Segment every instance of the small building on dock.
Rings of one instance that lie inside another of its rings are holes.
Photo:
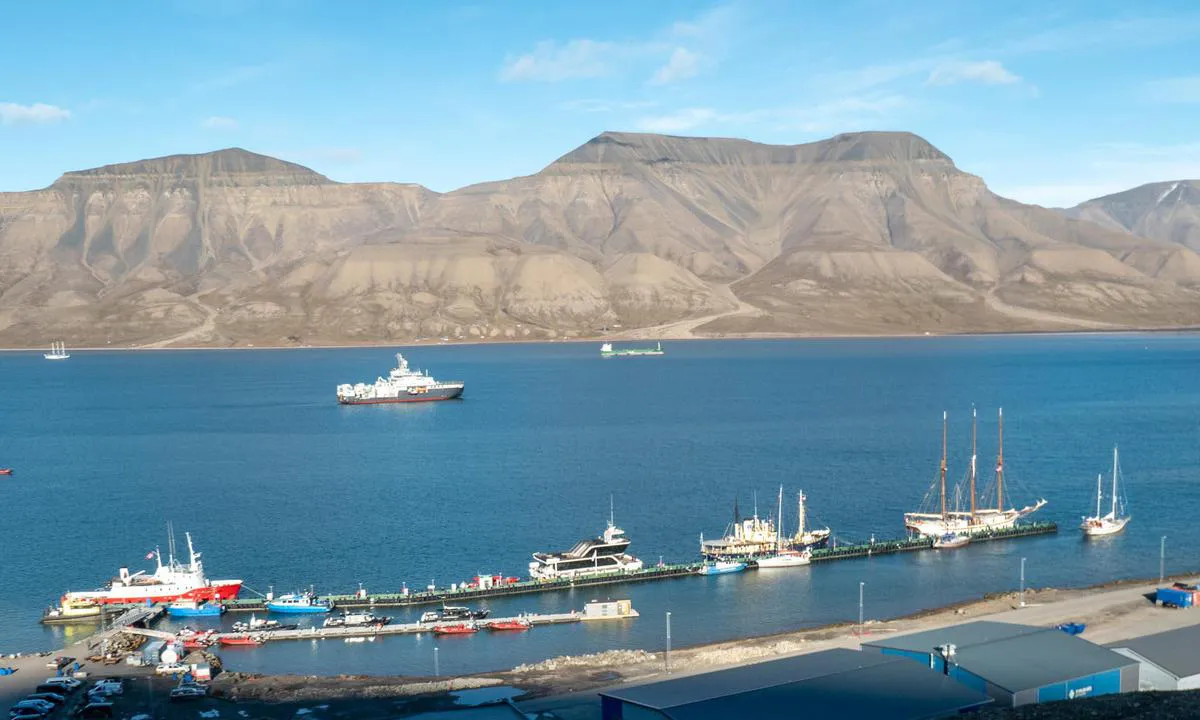
[[[602,601],[594,600],[587,603],[584,608],[581,617],[584,621],[607,620],[638,617],[639,613],[632,608],[631,601],[627,599],[621,600],[610,600]]]
[[[1108,648],[1139,663],[1139,690],[1200,690],[1200,624],[1109,644]]]
[[[1005,707],[1136,691],[1138,687],[1138,665],[1135,660],[1058,629],[988,621],[977,621],[954,626],[865,642],[862,646],[864,651],[914,660],[936,672],[987,694]]]
[[[713,720],[740,717],[768,720],[773,718],[822,717],[869,718],[873,720],[930,720],[950,717],[988,705],[992,699],[947,677],[932,673],[908,661],[841,648],[634,686],[600,692],[602,720]]]

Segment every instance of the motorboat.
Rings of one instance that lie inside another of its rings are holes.
[[[272,612],[288,614],[320,614],[330,612],[333,607],[331,601],[324,599],[320,599],[312,592],[303,593],[285,594],[266,602],[266,609]]]
[[[698,574],[705,575],[715,575],[739,572],[745,570],[747,566],[746,562],[736,561],[725,561],[717,560],[703,563],[697,571]]]

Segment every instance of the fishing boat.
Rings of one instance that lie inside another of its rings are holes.
[[[936,549],[950,549],[962,547],[970,543],[971,537],[969,534],[951,533],[947,533],[933,540],[932,547]]]
[[[1004,507],[1005,497],[1005,477],[1003,447],[1003,413],[1001,408],[998,415],[998,447],[995,474],[995,506],[983,507],[978,506],[976,462],[976,412],[972,411],[972,448],[969,472],[969,510],[949,509],[947,505],[947,412],[943,413],[942,453],[939,478],[929,490],[921,511],[904,514],[905,527],[919,535],[936,539],[948,534],[974,535],[1013,527],[1017,522],[1042,508],[1047,502],[1044,498],[1020,509]],[[932,502],[935,497],[940,499],[940,511],[933,512]],[[991,494],[985,489],[984,496]]]
[[[264,641],[261,637],[246,635],[237,635],[233,636],[220,636],[219,641],[220,645],[225,646],[253,646],[262,645]]]
[[[773,554],[758,558],[754,561],[758,568],[766,569],[795,567],[811,564],[811,550],[797,550],[785,549],[782,536],[783,518],[782,512],[783,486],[781,485],[779,490],[778,503],[778,528],[776,549]]]
[[[218,603],[189,600],[181,600],[170,603],[166,608],[167,615],[174,617],[217,617],[225,612],[225,608]]]
[[[701,575],[715,575],[739,572],[745,570],[747,566],[746,562],[736,561],[729,561],[716,560],[703,563],[696,572]]]
[[[1086,537],[1097,537],[1118,534],[1124,530],[1130,519],[1124,506],[1123,498],[1118,491],[1118,482],[1119,470],[1118,449],[1114,445],[1113,454],[1112,481],[1112,498],[1110,511],[1106,515],[1101,516],[1102,494],[1102,476],[1097,475],[1097,503],[1095,516],[1085,518],[1080,526]]]
[[[601,347],[601,356],[606,358],[611,357],[643,356],[661,356],[665,354],[661,347],[661,342],[657,342],[655,347],[651,348],[636,348],[614,349],[611,343],[603,343]]]
[[[69,359],[70,355],[65,348],[65,344],[61,341],[53,342],[49,352],[43,354],[44,358],[48,360],[62,360]]]
[[[455,635],[472,634],[478,632],[478,627],[474,622],[464,623],[444,625],[438,625],[433,628],[433,633],[441,635]]]
[[[291,614],[316,614],[327,613],[332,610],[332,603],[328,600],[319,598],[311,592],[286,594],[270,600],[266,604],[266,608],[272,612]]]
[[[487,629],[493,631],[522,631],[530,629],[533,623],[526,619],[515,619],[517,620],[496,621],[486,624]]]

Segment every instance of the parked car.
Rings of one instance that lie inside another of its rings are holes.
[[[174,701],[198,699],[204,697],[208,694],[204,688],[194,685],[182,685],[172,689],[169,694],[169,698]]]
[[[26,699],[34,699],[48,702],[56,706],[60,706],[64,704],[66,700],[65,696],[60,693],[54,692],[39,692],[26,697]]]
[[[10,720],[26,720],[37,719],[46,717],[50,712],[44,711],[34,707],[19,707],[15,706],[9,710],[9,716]]]
[[[123,682],[119,679],[109,678],[97,681],[93,687],[93,690],[100,690],[107,695],[116,695],[123,694]]]
[[[81,686],[82,682],[74,678],[64,677],[53,677],[43,681],[42,685],[47,686],[56,685],[65,689],[69,692],[73,691]]]
[[[177,663],[162,663],[157,666],[155,672],[161,675],[167,675],[182,674],[188,672],[190,668],[188,666]]]
[[[76,712],[76,716],[82,718],[97,718],[101,719],[106,718],[112,718],[114,715],[114,707],[113,703],[104,701],[93,701],[83,706]]]
[[[13,708],[32,707],[47,713],[55,709],[55,705],[54,704],[44,700],[26,698],[14,704]]]

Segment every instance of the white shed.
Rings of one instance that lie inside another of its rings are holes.
[[[1139,662],[1139,690],[1185,690],[1200,689],[1200,633],[1200,624],[1110,644],[1108,648]]]

